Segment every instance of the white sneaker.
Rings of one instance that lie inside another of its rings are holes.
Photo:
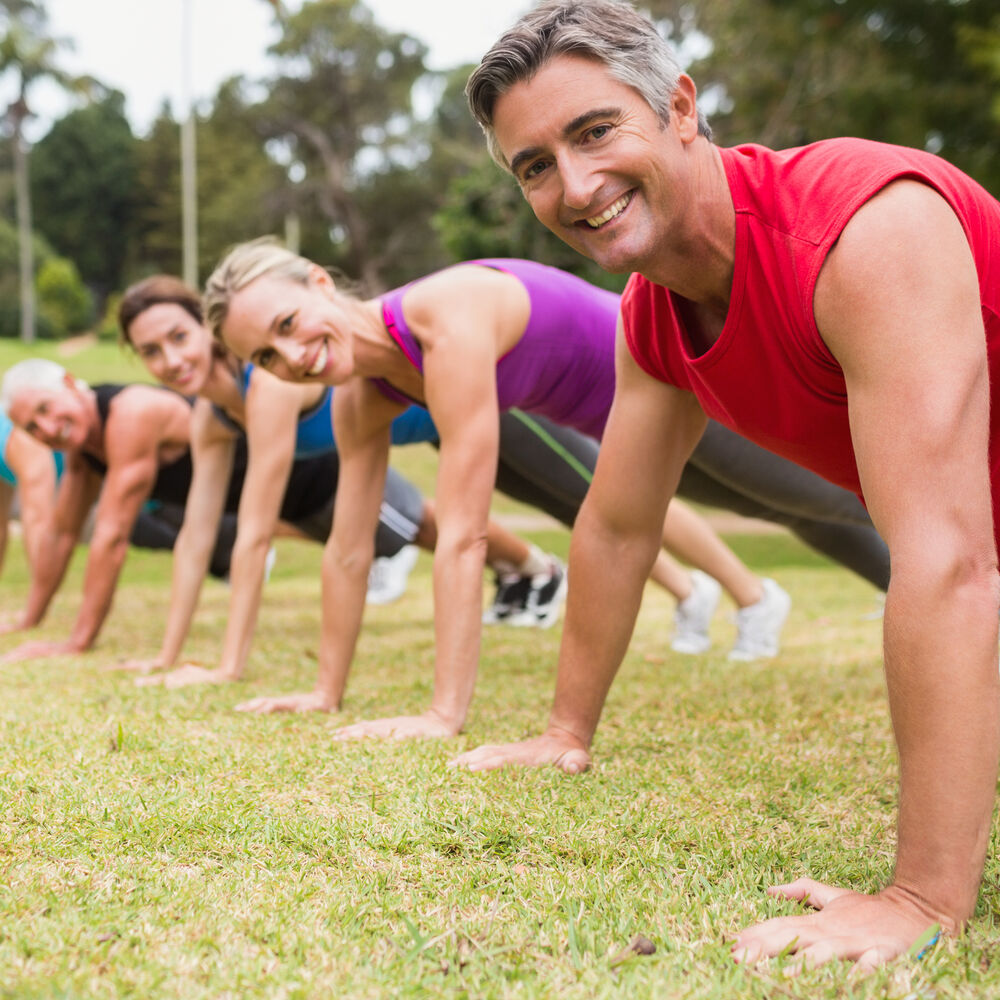
[[[376,558],[373,562],[369,573],[366,603],[372,605],[384,605],[395,601],[405,593],[408,577],[417,560],[419,550],[413,545],[406,545],[395,556]]]
[[[708,631],[721,594],[721,587],[715,579],[699,570],[691,570],[692,589],[688,597],[678,603],[674,618],[674,632],[671,644],[672,651],[687,654],[698,654],[706,652],[710,648],[711,641]]]
[[[791,602],[789,595],[772,579],[762,579],[763,597],[754,604],[741,609],[736,613],[737,637],[734,645],[728,656],[729,660],[746,661],[774,656],[778,654],[780,633],[790,610]]]

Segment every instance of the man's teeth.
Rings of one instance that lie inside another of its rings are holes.
[[[319,375],[326,365],[328,353],[326,344],[322,343],[313,366],[309,370],[307,374],[314,376]]]
[[[631,193],[624,195],[611,205],[605,212],[600,215],[586,219],[587,224],[593,228],[597,228],[621,213],[628,204],[631,197]]]

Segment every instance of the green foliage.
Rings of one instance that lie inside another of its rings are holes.
[[[35,287],[38,300],[37,333],[42,338],[59,338],[83,329],[91,322],[93,305],[89,291],[83,284],[73,262],[54,254],[51,246],[41,237],[36,235],[32,245],[36,264]],[[18,305],[18,240],[17,229],[0,215],[0,338],[17,337],[20,332],[20,309]]]
[[[37,271],[36,282],[40,318],[61,336],[85,330],[93,321],[93,300],[89,291],[83,283],[74,263],[66,258],[53,256],[44,261]]]
[[[718,108],[711,116],[717,140],[724,144],[752,141],[779,148],[837,135],[852,135],[933,150],[971,174],[996,193],[1000,193],[1000,138],[995,109],[996,78],[982,64],[969,40],[996,23],[993,0],[749,0],[725,5],[704,0],[647,0],[646,4],[680,43],[696,28],[712,40],[711,52],[690,67],[706,104]]]
[[[609,274],[562,242],[539,223],[521,194],[516,182],[484,155],[479,165],[453,182],[441,210],[434,216],[434,224],[447,250],[457,260],[485,257],[521,257],[559,267],[601,286],[617,291],[622,291],[627,276]]]
[[[118,311],[122,298],[122,294],[117,292],[106,297],[104,311],[96,330],[98,337],[102,340],[117,342],[120,338],[120,331],[118,321]]]
[[[47,135],[37,144],[33,152],[31,177],[35,224],[60,254],[73,258],[83,278],[100,296],[121,285],[134,241],[137,188],[137,142],[124,115],[124,95],[114,92],[103,99],[71,112],[55,123]]]
[[[199,120],[197,138],[199,193],[199,261],[205,278],[228,248],[234,244],[268,233],[281,233],[286,212],[293,204],[285,172],[267,153],[258,112],[248,96],[246,82],[236,77],[223,84],[217,94],[211,111]]]
[[[320,258],[336,265],[371,289],[383,286],[382,271],[393,248],[373,238],[373,230],[388,232],[391,226],[372,221],[359,204],[358,192],[379,190],[379,175],[399,177],[398,168],[416,169],[426,154],[414,141],[415,131],[410,97],[415,83],[425,75],[425,45],[410,36],[380,28],[361,0],[311,0],[284,21],[282,37],[270,50],[277,62],[277,73],[267,82],[268,96],[259,109],[261,126],[298,179],[296,202],[303,217],[318,214],[332,235],[333,248]],[[378,215],[381,198],[369,199],[368,210]],[[419,216],[422,204],[411,200],[410,211]]]
[[[153,123],[148,135],[139,143],[137,151],[138,195],[135,220],[137,247],[134,278],[157,272],[180,274],[182,267],[180,181],[180,128],[166,103]]]

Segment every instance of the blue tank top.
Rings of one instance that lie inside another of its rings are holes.
[[[6,460],[6,452],[9,438],[14,426],[7,414],[0,413],[0,479],[13,486],[17,485],[17,476]],[[61,476],[64,466],[64,456],[62,452],[52,452],[57,481]]]
[[[332,410],[333,388],[327,386],[324,394],[314,406],[300,414],[295,445],[295,457],[300,458],[329,453],[337,450],[332,427]],[[392,422],[392,444],[401,445],[425,442],[435,443],[438,439],[437,431],[427,410],[421,406],[412,405]],[[245,401],[255,365],[247,363],[243,367],[239,384],[241,396]],[[242,432],[243,428],[221,408],[213,404],[213,411],[223,424],[231,429]]]

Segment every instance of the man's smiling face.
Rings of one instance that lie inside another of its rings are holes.
[[[685,148],[698,133],[692,94],[688,110],[683,76],[669,123],[664,123],[637,91],[611,77],[604,65],[594,59],[562,54],[547,61],[531,79],[517,83],[496,100],[492,119],[496,138],[524,194],[539,220],[560,238],[610,272],[644,271],[644,263],[654,261],[685,208]]]

